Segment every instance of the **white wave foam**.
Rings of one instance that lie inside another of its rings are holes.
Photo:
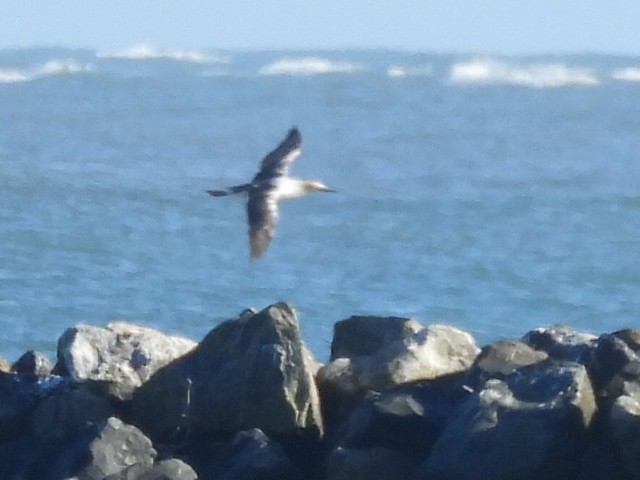
[[[29,77],[22,71],[13,69],[0,69],[0,83],[16,83],[28,81]]]
[[[306,76],[324,74],[354,73],[364,70],[361,66],[355,64],[344,62],[335,62],[326,58],[309,56],[310,57],[285,57],[263,66],[257,71],[261,75],[283,75]]]
[[[611,77],[616,80],[622,81],[635,82],[640,82],[640,68],[632,67],[629,67],[616,70],[612,73]]]
[[[90,65],[82,65],[71,59],[65,59],[61,60],[57,59],[53,59],[46,62],[37,72],[37,76],[43,76],[66,75],[89,72],[93,69]]]
[[[475,59],[470,61],[457,63],[452,66],[449,77],[451,82],[465,84],[508,84],[539,88],[555,88],[573,85],[580,85],[591,86],[599,84],[599,80],[591,70],[584,68],[571,67],[557,63],[543,63],[527,65],[512,65],[492,59]]]
[[[410,66],[390,65],[387,70],[387,76],[394,78],[401,78],[411,76],[428,76],[432,75],[432,70],[431,66]]]
[[[41,66],[30,69],[0,69],[0,83],[11,83],[26,82],[50,76],[67,75],[71,75],[93,71],[91,65],[83,65],[78,63],[72,59],[53,59],[46,62]]]
[[[109,53],[97,53],[98,58],[124,59],[127,60],[172,60],[198,64],[221,63],[227,63],[228,59],[224,57],[209,54],[193,50],[177,50],[161,51],[147,44],[137,44],[120,51]]]

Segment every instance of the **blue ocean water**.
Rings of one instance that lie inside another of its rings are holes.
[[[32,347],[54,356],[58,336],[77,322],[99,325],[121,318],[198,340],[216,325],[250,306],[260,309],[279,300],[291,302],[298,310],[305,339],[320,361],[327,361],[334,322],[355,314],[412,316],[423,323],[448,323],[470,331],[481,344],[497,338],[519,337],[533,327],[561,323],[596,333],[637,326],[640,316],[640,58],[599,55],[514,57],[479,55],[442,55],[393,51],[247,52],[160,50],[142,44],[119,52],[55,49],[0,50],[0,354],[12,360]],[[295,124],[303,134],[303,152],[291,174],[320,179],[338,191],[283,204],[276,237],[260,262],[249,262],[244,200],[209,197],[204,191],[246,181],[255,173],[259,161]]]

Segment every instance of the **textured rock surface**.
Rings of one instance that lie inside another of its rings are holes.
[[[137,392],[133,399],[132,412],[135,422],[157,438],[172,438],[182,433],[234,432],[252,428],[259,428],[269,435],[288,435],[302,430],[317,436],[322,434],[323,428],[319,400],[314,378],[318,365],[301,338],[298,320],[292,307],[286,304],[275,304],[256,314],[247,312],[235,319],[223,323],[210,332],[191,354],[161,370]]]
[[[546,360],[549,354],[534,349],[525,343],[517,340],[499,340],[483,348],[480,354],[473,365],[490,378],[494,378],[498,374],[504,376],[511,373],[519,368],[537,363]]]
[[[21,375],[36,377],[46,377],[50,375],[54,366],[52,362],[43,353],[31,350],[21,356],[12,366],[11,371],[12,371]]]
[[[375,354],[391,343],[410,336],[416,333],[424,327],[414,319],[398,317],[353,316],[347,319],[337,322],[334,326],[334,334],[331,349],[331,361],[340,358],[348,358],[371,355]]]
[[[558,363],[546,362],[518,369],[503,380],[489,380],[480,391],[472,395],[462,406],[436,443],[418,478],[431,480],[514,479],[573,479],[580,467],[580,456],[586,444],[587,429],[595,412],[595,401],[585,366],[567,362]]]
[[[457,382],[446,380],[406,386],[395,390],[382,393],[371,393],[360,401],[345,421],[329,434],[328,442],[335,447],[345,447],[353,449],[380,447],[394,450],[416,461],[424,459],[449,420],[458,402],[454,397],[456,391],[461,392],[453,385]]]
[[[474,389],[480,388],[485,381],[493,378],[502,379],[519,368],[541,362],[547,359],[548,355],[546,352],[535,350],[524,342],[516,340],[500,340],[482,348],[481,352],[476,359],[472,367],[466,374],[465,383],[469,388]]]
[[[471,335],[453,327],[438,325],[420,328],[417,323],[407,319],[402,323],[397,319],[382,319],[354,317],[343,322],[340,330],[354,337],[349,342],[341,339],[340,348],[332,348],[335,352],[345,355],[354,354],[350,357],[338,357],[320,370],[318,380],[329,388],[347,393],[355,393],[367,390],[383,391],[404,384],[424,380],[430,380],[464,371],[469,368],[480,351]],[[360,336],[367,338],[367,348],[345,348],[345,344],[355,344]],[[391,321],[391,328],[385,325],[386,321]],[[373,332],[377,329],[381,331],[377,336]]]
[[[637,479],[640,474],[640,397],[635,397],[624,395],[616,399],[610,411],[609,419],[609,423],[611,435],[621,454],[623,462],[628,472],[635,474]]]
[[[598,337],[589,333],[579,332],[570,327],[563,325],[556,325],[548,328],[538,328],[531,331],[524,335],[523,341],[536,349],[547,352],[552,359],[572,361],[585,364],[589,362],[590,356]]]
[[[177,459],[167,459],[159,462],[152,466],[140,464],[136,464],[129,467],[120,473],[107,476],[104,480],[196,480],[198,477],[195,471],[187,464],[181,460]]]
[[[121,400],[129,399],[134,391],[154,374],[158,369],[193,349],[197,343],[184,338],[166,335],[158,331],[123,322],[112,322],[105,328],[81,325],[68,329],[58,340],[58,364],[55,369],[58,373],[70,375],[75,381],[90,381],[104,383],[107,387],[109,394]]]
[[[622,373],[629,364],[640,363],[640,357],[629,347],[625,341],[614,334],[603,334],[598,339],[592,352],[591,359],[588,367],[595,389],[599,396],[601,405],[605,408],[609,408],[620,393],[619,388],[619,384],[615,381],[615,377]],[[613,387],[613,391],[609,390]]]
[[[103,480],[106,476],[120,473],[133,464],[152,465],[156,453],[147,437],[134,427],[125,424],[116,418],[110,418],[109,420],[63,438],[40,438],[32,436],[22,436],[11,441],[0,443],[0,478],[27,480],[60,480],[73,477],[85,480]]]
[[[250,310],[213,330],[198,346],[176,357],[156,370],[155,354],[144,349],[166,347],[166,343],[141,341],[138,327],[126,325],[94,330],[71,329],[66,340],[70,363],[59,362],[53,375],[37,352],[27,352],[11,373],[0,372],[0,479],[23,480],[192,480],[196,478],[222,480],[382,479],[469,480],[626,480],[640,477],[640,330],[626,330],[596,337],[563,327],[533,330],[524,337],[528,341],[500,340],[478,351],[470,335],[450,327],[422,327],[414,320],[391,317],[352,317],[336,326],[332,363],[321,371],[301,339],[295,311],[286,304],[276,304],[258,313]],[[324,382],[320,400],[315,385],[314,374]]]
[[[126,424],[114,417],[107,420],[97,436],[87,445],[88,455],[88,461],[80,470],[77,476],[84,480],[101,480],[110,475],[119,474],[129,467],[138,464],[145,466],[152,466],[157,453],[150,441],[144,434],[135,427]]]

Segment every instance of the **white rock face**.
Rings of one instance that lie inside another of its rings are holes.
[[[381,391],[399,385],[422,380],[429,380],[464,371],[470,367],[480,351],[472,336],[468,333],[450,326],[436,325],[421,328],[414,320],[406,319],[406,328],[398,328],[398,318],[389,323],[396,338],[386,333],[379,333],[376,337],[386,339],[375,350],[360,354],[350,355],[349,351],[341,350],[343,357],[336,358],[319,372],[319,380],[329,384],[346,394],[369,389]],[[359,318],[354,321],[354,327],[351,331],[343,324],[341,328],[344,334],[356,338],[363,334],[360,330],[366,330],[371,337],[370,328],[363,319]],[[385,329],[385,323],[379,318],[372,318],[376,329]],[[348,340],[341,339],[342,343],[350,344]]]
[[[110,393],[121,399],[128,399],[136,388],[147,380],[160,368],[191,351],[197,345],[194,341],[180,337],[167,335],[153,329],[119,321],[110,323],[105,328],[80,324],[65,331],[58,341],[58,359],[62,367],[75,381],[84,381],[88,380],[110,384]]]

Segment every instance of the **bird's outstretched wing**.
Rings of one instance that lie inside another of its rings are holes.
[[[258,191],[252,191],[249,196],[247,207],[248,220],[249,226],[250,253],[251,259],[256,261],[264,253],[273,237],[278,217],[278,206],[277,201],[270,189]]]
[[[290,129],[285,139],[272,151],[262,160],[260,170],[254,178],[254,182],[277,176],[282,176],[286,174],[290,165],[301,153],[301,136],[298,129],[294,127]]]

